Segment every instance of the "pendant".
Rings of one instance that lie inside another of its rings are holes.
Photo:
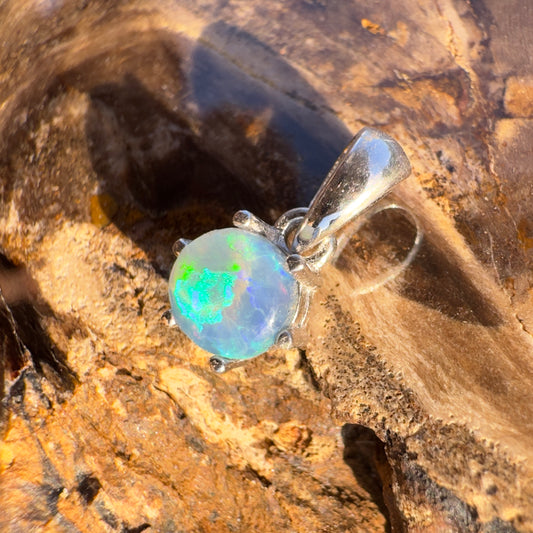
[[[177,258],[170,273],[169,294],[171,309],[170,323],[177,326],[200,347],[212,354],[210,365],[213,370],[220,373],[264,352],[274,345],[288,348],[299,344],[307,317],[312,292],[317,287],[320,268],[330,260],[336,249],[336,235],[343,226],[370,208],[392,188],[410,174],[410,163],[400,145],[388,135],[375,129],[364,128],[354,137],[334,164],[308,208],[298,208],[287,211],[272,226],[247,211],[238,211],[233,218],[234,227],[211,231],[192,241],[178,239],[173,249]]]

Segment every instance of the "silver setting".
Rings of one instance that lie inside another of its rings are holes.
[[[268,224],[261,219],[257,217],[247,210],[241,210],[236,212],[233,218],[233,223],[235,227],[247,230],[251,232],[263,235],[269,240],[274,241],[278,236],[274,229]]]
[[[181,238],[180,238],[172,245],[172,250],[175,256],[178,257],[180,253],[191,241],[192,240]]]
[[[234,214],[233,223],[235,227],[264,236],[285,254],[287,268],[297,281],[299,289],[299,301],[295,315],[290,325],[278,333],[275,345],[284,348],[301,346],[312,294],[318,285],[320,269],[335,256],[337,249],[337,234],[341,228],[373,206],[397,184],[409,176],[411,169],[409,161],[400,145],[386,133],[370,128],[363,128],[352,140],[334,164],[309,206],[292,209],[280,216],[273,226],[268,224],[248,211],[242,210]],[[248,360],[235,360],[215,355],[210,358],[210,368],[217,373],[222,373],[243,364]],[[176,257],[190,241],[181,238],[172,246]],[[409,255],[415,255],[420,243]]]
[[[278,335],[278,336],[275,343],[277,347],[285,349],[289,349],[293,347],[294,343],[293,342],[293,336],[290,330],[282,330]]]
[[[411,169],[409,161],[400,145],[387,134],[371,128],[363,128],[348,145],[333,166],[311,203],[303,221],[297,231],[294,241],[293,247],[296,252],[301,253],[313,248],[327,236],[335,234],[349,221],[358,216],[384,196],[390,189],[409,176]]]
[[[299,283],[301,285],[305,285],[309,287],[315,287],[319,284],[318,273],[313,267],[314,263],[310,261],[298,254],[292,254],[287,257],[286,262],[289,271]]]
[[[170,309],[168,309],[168,310],[164,312],[161,318],[165,321],[168,327],[176,327],[177,325],[173,315]]]
[[[244,365],[248,361],[247,359],[243,360],[236,360],[223,357],[223,356],[214,355],[209,359],[209,364],[212,371],[216,373],[224,373],[230,370],[238,367]]]

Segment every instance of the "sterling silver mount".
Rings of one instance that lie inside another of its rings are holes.
[[[299,305],[292,324],[278,334],[276,345],[285,348],[301,345],[312,293],[318,284],[319,271],[333,256],[337,243],[336,234],[344,226],[370,208],[396,185],[409,176],[411,169],[409,161],[400,145],[388,135],[380,131],[366,127],[357,133],[334,164],[308,208],[296,208],[286,212],[271,226],[248,211],[238,211],[233,218],[234,226],[264,236],[286,254],[287,267],[299,284]],[[246,361],[234,360],[219,356],[211,356],[209,365],[217,374],[241,365]],[[176,257],[190,241],[181,238],[172,246]]]

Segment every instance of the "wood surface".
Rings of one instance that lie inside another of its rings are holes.
[[[0,4],[0,422],[0,532],[195,531],[533,532],[533,183],[531,176],[533,133],[533,6],[525,0],[277,1],[148,1],[6,0]],[[230,225],[233,211],[245,207],[270,222],[289,208],[307,204],[344,144],[364,125],[382,128],[401,143],[412,162],[413,175],[393,191],[393,201],[406,209],[384,211],[343,231],[341,252],[325,269],[313,300],[305,350],[274,350],[220,377],[208,371],[208,356],[160,319],[168,307],[166,281],[171,265],[173,240]],[[415,237],[414,216],[424,237],[415,258],[400,269]]]

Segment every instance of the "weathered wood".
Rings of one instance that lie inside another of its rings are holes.
[[[533,8],[525,0],[364,2],[148,2],[18,2],[0,6],[0,244],[2,251],[0,314],[3,441],[0,446],[1,531],[243,531],[533,531],[533,345],[531,185]],[[171,242],[229,224],[234,210],[244,207],[271,221],[286,209],[307,203],[344,143],[364,124],[383,128],[401,142],[412,161],[413,176],[395,191],[395,199],[414,213],[425,235],[419,252],[407,268],[379,287],[374,282],[401,262],[414,239],[413,225],[397,211],[377,215],[346,237],[346,248],[324,273],[323,285],[314,297],[307,351],[274,351],[222,377],[208,373],[205,355],[178,332],[169,332],[159,318],[167,308],[165,278],[171,265]]]

